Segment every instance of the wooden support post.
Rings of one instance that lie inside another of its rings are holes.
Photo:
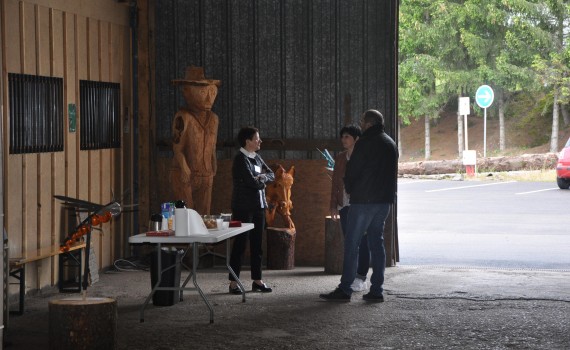
[[[296,233],[295,229],[269,227],[267,230],[267,268],[277,270],[287,270],[294,269],[295,247],[295,241]]]
[[[341,274],[343,269],[344,247],[344,238],[341,226],[339,220],[333,221],[330,217],[326,217],[325,220],[325,273],[334,274]]]
[[[115,349],[117,336],[116,332],[117,326],[117,304],[114,299],[106,298],[71,298],[69,299],[54,300],[49,302],[49,348],[55,350],[102,349]]]

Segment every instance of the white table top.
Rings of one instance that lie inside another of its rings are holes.
[[[204,235],[174,236],[146,236],[146,233],[142,233],[134,236],[129,237],[129,243],[150,243],[173,244],[205,243],[217,243],[242,233],[250,230],[254,228],[254,223],[242,223],[242,227],[231,227],[227,229],[219,230],[210,230],[208,234]]]

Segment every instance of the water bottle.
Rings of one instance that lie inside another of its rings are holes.
[[[168,225],[168,229],[170,230],[174,230],[175,228],[174,220],[175,212],[175,207],[174,202],[170,202],[169,205],[169,212]]]
[[[169,228],[170,208],[170,202],[166,202],[161,204],[161,210],[163,219],[162,220],[161,230],[168,230]]]

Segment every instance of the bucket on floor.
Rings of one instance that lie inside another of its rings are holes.
[[[172,250],[169,248],[161,248],[161,268],[163,270],[159,287],[177,287],[180,285],[181,265],[181,259],[183,254],[183,250]],[[170,306],[176,303],[180,300],[180,291],[156,290],[152,298],[154,306]],[[156,250],[151,255],[151,288],[153,288],[158,279],[157,265],[158,263]],[[171,268],[165,271],[169,266]]]

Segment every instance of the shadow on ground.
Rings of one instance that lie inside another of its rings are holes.
[[[119,319],[117,327],[117,349],[406,349],[568,349],[570,345],[570,276],[569,272],[413,267],[397,267],[386,269],[385,303],[371,304],[362,301],[362,292],[354,293],[350,303],[332,303],[318,299],[318,294],[330,291],[338,284],[339,275],[326,275],[321,268],[303,268],[285,271],[264,271],[264,280],[274,288],[274,292],[267,294],[247,292],[245,304],[241,302],[241,296],[227,294],[227,273],[222,269],[199,270],[198,281],[214,308],[214,324],[209,324],[209,311],[196,292],[186,292],[183,301],[172,306],[162,307],[149,306],[144,313],[144,322],[140,323],[140,307],[150,290],[150,275],[148,271],[101,273],[99,282],[88,289],[88,296],[112,297],[118,301]],[[49,292],[27,297],[25,315],[9,317],[5,349],[46,349],[49,343],[48,326],[48,300],[78,296]],[[246,288],[250,288],[249,274],[241,275]]]

